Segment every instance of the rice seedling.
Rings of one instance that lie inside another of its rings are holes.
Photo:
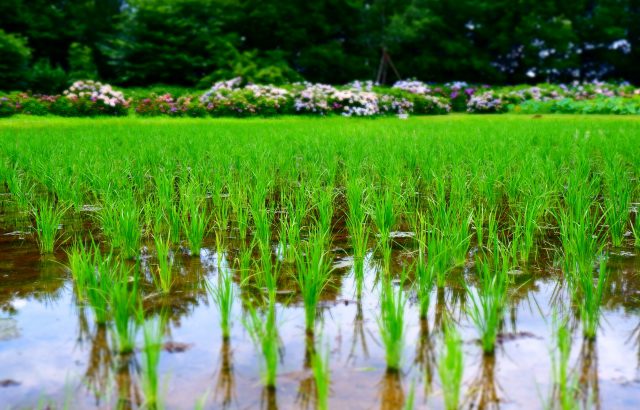
[[[462,346],[462,341],[458,332],[452,324],[445,325],[443,342],[438,363],[438,372],[440,379],[443,392],[444,406],[446,410],[455,410],[459,409],[460,396],[462,384],[462,379],[464,371],[464,364]]]
[[[335,195],[333,186],[330,185],[325,187],[318,187],[313,194],[316,198],[316,202],[315,206],[317,210],[317,226],[318,232],[325,241],[326,242],[330,241],[330,237],[332,226],[333,213],[334,213],[333,203]]]
[[[230,200],[236,223],[240,240],[244,242],[247,237],[249,225],[249,212],[246,193],[242,186],[238,185],[236,189],[231,192]]]
[[[173,255],[171,255],[171,243],[169,239],[157,235],[154,236],[154,240],[157,256],[157,261],[158,263],[155,276],[153,274],[153,280],[157,288],[163,293],[169,293],[174,284],[173,265]]]
[[[146,408],[154,409],[163,407],[162,398],[159,392],[159,381],[158,366],[159,364],[165,325],[165,319],[156,317],[144,320],[143,328],[144,344],[142,352],[142,358],[140,370],[141,376],[141,384],[144,395],[144,404]]]
[[[493,266],[479,257],[476,262],[480,283],[478,289],[472,289],[467,286],[467,293],[471,302],[470,308],[467,312],[478,331],[484,354],[494,354],[495,344],[504,314],[508,276],[510,265],[508,251],[501,248],[496,250],[495,262]]]
[[[388,278],[382,280],[380,300],[380,312],[377,320],[379,330],[383,344],[385,348],[385,356],[387,364],[387,372],[391,373],[400,371],[402,362],[402,355],[404,347],[405,323],[404,317],[406,301],[400,286],[395,290],[391,282]],[[405,272],[403,272],[401,282],[403,282],[406,276]]]
[[[201,201],[196,199],[191,199],[184,208],[182,214],[182,223],[185,235],[189,244],[190,254],[195,257],[199,256],[204,238],[207,232],[207,228],[209,221],[209,217],[205,215]]]
[[[231,333],[232,320],[231,316],[235,294],[233,286],[232,274],[227,270],[223,269],[219,269],[218,283],[215,286],[208,282],[206,283],[207,289],[217,306],[220,318],[220,324],[223,341],[229,340]]]
[[[419,305],[419,314],[421,319],[426,319],[429,308],[431,297],[431,293],[436,282],[436,276],[434,267],[426,264],[424,252],[420,251],[415,267],[415,275],[416,277],[414,286],[418,297]]]
[[[279,339],[277,330],[277,326],[275,306],[275,294],[274,297],[269,297],[268,304],[265,312],[261,314],[252,306],[249,307],[248,314],[244,321],[244,325],[257,348],[259,349],[262,356],[262,377],[264,385],[268,389],[275,389],[277,376],[279,348]]]
[[[50,202],[47,198],[38,200],[36,204],[32,209],[32,214],[34,218],[36,226],[36,234],[41,254],[53,253],[56,242],[60,235],[60,228],[63,216],[69,208],[67,206],[57,205]]]
[[[385,191],[373,196],[372,201],[373,208],[371,214],[371,218],[375,225],[380,238],[379,242],[381,246],[389,246],[391,238],[391,230],[395,224],[397,215],[394,210],[394,194],[388,187]]]
[[[326,410],[329,408],[328,403],[331,381],[331,373],[329,363],[330,351],[327,345],[323,350],[319,352],[320,348],[316,348],[311,360],[312,366],[312,370],[315,382],[316,392],[316,409],[321,410]]]
[[[317,307],[322,292],[328,284],[330,273],[331,259],[328,253],[324,249],[324,240],[325,236],[320,232],[316,232],[310,237],[303,250],[297,257],[297,274],[296,278],[298,286],[302,296],[305,312],[305,329],[308,334],[313,334],[315,326],[315,321],[317,313]]]
[[[35,184],[28,181],[25,175],[16,168],[14,168],[9,174],[6,180],[7,187],[19,209],[26,210],[30,208],[30,204],[33,202],[35,191]]]

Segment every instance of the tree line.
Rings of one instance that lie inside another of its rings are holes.
[[[503,84],[600,79],[640,81],[640,0],[238,0],[5,0],[0,6],[0,88],[56,91],[71,79],[96,78],[122,85],[141,86],[159,83],[203,87],[216,80],[240,76],[251,82],[280,83],[303,80],[339,84],[356,79],[377,79],[384,49],[389,57],[381,66],[387,71],[386,82],[392,82],[398,77],[437,82],[460,80],[477,83]]]

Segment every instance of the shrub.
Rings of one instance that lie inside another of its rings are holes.
[[[23,88],[26,84],[26,75],[31,52],[30,48],[27,45],[26,39],[17,35],[6,32],[0,28],[0,89],[18,89]]]
[[[16,114],[18,110],[16,101],[15,101],[7,96],[2,96],[0,99],[0,118],[4,117],[8,117]]]
[[[113,90],[111,86],[93,81],[75,81],[71,87],[64,91],[64,98],[58,98],[51,106],[52,113],[63,116],[68,116],[125,115],[128,113],[129,101],[125,99],[121,92]]]
[[[41,59],[36,62],[30,72],[29,79],[29,86],[32,91],[47,94],[53,94],[61,92],[68,85],[68,78],[66,73],[60,66],[52,66],[48,60]]]

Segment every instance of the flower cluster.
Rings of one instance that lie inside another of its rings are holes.
[[[58,98],[52,105],[52,111],[56,114],[66,116],[118,115],[125,115],[128,113],[129,101],[125,99],[122,92],[114,90],[110,85],[90,80],[86,81],[76,81],[66,90],[62,93],[65,98]]]
[[[154,116],[165,115],[177,117],[182,116],[189,116],[194,117],[203,116],[206,112],[203,106],[196,101],[193,97],[185,96],[176,98],[168,93],[159,96],[153,95],[139,100],[135,105],[135,111],[137,115],[144,116]]]
[[[467,112],[472,113],[499,113],[507,111],[507,107],[500,95],[492,91],[472,96],[467,103]]]
[[[397,82],[393,84],[392,88],[408,92],[413,94],[417,94],[424,95],[431,94],[433,90],[425,83],[420,81],[414,80],[402,80]]]
[[[337,92],[337,89],[329,85],[319,84],[303,83],[304,88],[301,89],[295,94],[293,106],[296,112],[303,113],[311,113],[324,114],[328,113],[331,109],[329,105],[329,101],[332,95]]]
[[[280,88],[270,85],[260,85],[250,84],[244,87],[240,87],[241,81],[240,77],[230,80],[216,83],[206,92],[200,97],[199,101],[210,114],[216,116],[272,115],[285,113],[290,105],[291,99],[290,93],[286,89]]]
[[[356,89],[348,89],[346,90],[338,90],[331,95],[330,100],[330,104],[332,111],[348,117],[351,116],[372,116],[379,113],[378,98],[377,93],[365,91],[360,91]]]

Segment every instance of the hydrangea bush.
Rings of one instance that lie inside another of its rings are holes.
[[[129,101],[125,99],[122,92],[114,90],[110,85],[90,80],[86,81],[76,81],[67,89],[63,93],[63,98],[57,98],[51,106],[51,111],[55,114],[63,116],[76,116],[115,115],[128,115]]]

